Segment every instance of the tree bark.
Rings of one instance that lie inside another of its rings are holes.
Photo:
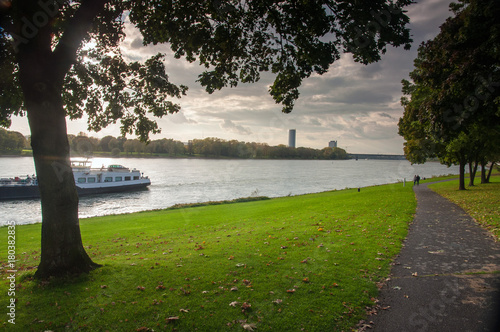
[[[60,98],[61,92],[49,82],[38,82],[34,84],[28,84],[24,90],[32,139],[33,154],[41,197],[42,219],[41,250],[41,260],[35,276],[40,278],[88,272],[99,266],[92,261],[85,251],[81,237],[78,215],[78,196],[70,162],[70,150],[66,132],[65,112]]]
[[[469,161],[469,176],[470,180],[469,182],[469,186],[474,186],[474,182],[478,166],[478,162],[476,161]]]
[[[481,162],[481,184],[487,183],[488,182],[487,180],[486,171],[487,161],[483,160]]]
[[[490,181],[490,177],[495,166],[496,162],[497,161],[492,161],[491,164],[490,168],[488,172],[488,174],[486,178],[486,183],[489,183]]]
[[[466,190],[465,185],[465,166],[466,162],[465,158],[459,158],[459,190]]]

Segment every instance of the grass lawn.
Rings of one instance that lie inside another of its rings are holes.
[[[412,186],[399,183],[365,188],[358,192],[352,189],[250,202],[185,208],[102,217],[81,220],[82,237],[87,251],[94,261],[103,264],[102,268],[80,277],[40,282],[32,279],[40,254],[40,224],[16,227],[17,280],[16,295],[16,326],[7,322],[8,289],[7,270],[7,227],[0,228],[2,276],[0,306],[5,312],[0,315],[0,327],[22,331],[171,331],[350,331],[365,315],[366,307],[372,305],[378,293],[377,283],[389,274],[391,260],[400,250],[416,207]]]
[[[433,184],[429,185],[430,188],[460,206],[480,224],[494,235],[498,241],[500,237],[500,176],[491,176],[490,183],[486,184],[480,184],[480,178],[476,178],[475,186],[469,187],[464,191],[458,191],[458,180]]]

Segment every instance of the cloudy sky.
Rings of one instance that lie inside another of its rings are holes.
[[[397,133],[397,122],[404,112],[399,102],[401,95],[401,80],[412,70],[417,48],[422,41],[432,39],[439,31],[439,27],[451,14],[448,7],[450,0],[419,0],[408,8],[408,14],[411,20],[411,32],[414,43],[410,51],[391,47],[381,61],[367,66],[353,62],[351,55],[345,55],[330,68],[329,72],[321,76],[315,75],[304,81],[300,89],[300,97],[291,114],[281,114],[281,106],[276,104],[268,93],[268,88],[272,81],[272,75],[263,75],[260,82],[252,84],[241,84],[236,88],[227,88],[210,95],[195,81],[201,70],[200,66],[166,56],[166,66],[171,82],[189,86],[188,95],[177,101],[182,107],[181,112],[158,120],[163,132],[151,139],[171,138],[182,141],[198,138],[214,137],[250,142],[262,142],[271,145],[288,144],[288,129],[296,129],[297,146],[320,148],[327,146],[330,140],[338,140],[338,146],[352,153],[402,154],[403,140]],[[143,47],[139,32],[133,29],[127,29],[127,37],[123,44],[124,55],[135,60],[161,52],[168,53],[168,46]],[[10,129],[29,134],[29,128],[25,118],[15,118]],[[86,120],[68,122],[68,133],[75,134],[86,129]],[[89,133],[90,136],[101,137],[108,135],[119,136],[119,125],[113,125],[97,133]]]

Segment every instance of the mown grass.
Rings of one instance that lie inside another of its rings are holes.
[[[0,314],[0,327],[23,331],[171,331],[303,331],[350,331],[365,314],[365,308],[373,304],[378,292],[377,284],[388,275],[392,258],[399,252],[415,210],[416,203],[411,186],[393,184],[352,190],[345,190],[251,202],[204,206],[102,217],[81,220],[82,237],[87,251],[93,260],[104,265],[87,275],[41,282],[33,279],[34,269],[39,259],[40,225],[16,226],[17,253],[16,326],[7,322],[8,316]],[[6,245],[0,247],[1,265],[6,269]],[[0,292],[7,293],[8,282],[3,272]],[[7,227],[0,228],[0,238],[7,238]],[[6,308],[8,297],[1,296],[0,307]]]
[[[500,176],[492,176],[490,182],[486,184],[479,184],[480,179],[476,179],[476,184],[463,191],[458,191],[458,180],[433,184],[429,185],[430,188],[453,202],[461,207],[480,224],[494,235],[497,240],[500,240]]]

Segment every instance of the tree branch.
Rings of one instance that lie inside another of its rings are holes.
[[[77,52],[90,30],[92,25],[98,14],[104,10],[106,3],[110,2],[110,0],[82,0],[81,5],[72,17],[68,20],[66,29],[53,53],[54,57],[54,62],[57,66],[56,78],[62,81],[69,70],[77,58]]]

